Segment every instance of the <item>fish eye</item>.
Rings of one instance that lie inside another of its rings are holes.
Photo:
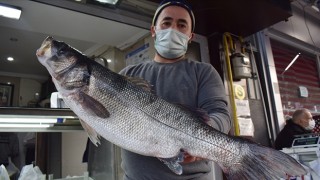
[[[59,56],[64,53],[63,49],[61,49],[57,51],[57,53]]]
[[[69,47],[65,44],[61,44],[61,45],[57,50],[57,55],[59,55],[59,56],[65,53],[67,48]]]

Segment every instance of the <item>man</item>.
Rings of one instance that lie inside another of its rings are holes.
[[[312,133],[312,130],[315,126],[315,122],[309,110],[305,109],[298,109],[300,110],[296,110],[293,114],[292,119],[288,120],[285,126],[278,135],[275,142],[275,149],[280,150],[284,148],[289,148],[291,147],[296,135],[300,135],[305,134]]]
[[[165,1],[160,4],[155,14],[151,28],[151,34],[155,41],[156,54],[153,60],[140,64],[125,68],[119,73],[129,76],[143,78],[151,84],[155,93],[167,101],[184,105],[195,110],[202,109],[209,113],[210,119],[207,123],[217,129],[225,133],[229,131],[231,125],[224,86],[220,77],[216,70],[209,64],[188,60],[185,56],[188,44],[192,40],[195,23],[195,19],[191,8],[184,1]],[[157,158],[153,157],[148,157],[136,154],[123,149],[122,152],[122,167],[125,173],[124,180],[185,180],[189,179],[200,180],[210,180],[211,164],[206,160],[185,154],[184,161],[182,164],[183,170],[183,175],[177,175],[170,170],[166,165]]]
[[[12,132],[0,132],[0,165],[4,165],[8,171],[10,178],[13,179],[18,175],[16,174],[18,170],[15,166],[19,167],[20,165],[19,146],[19,140],[17,134]],[[13,163],[10,165],[8,164]]]

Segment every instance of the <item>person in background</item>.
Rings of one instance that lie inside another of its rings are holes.
[[[215,69],[209,64],[187,59],[185,55],[189,44],[194,36],[195,20],[191,7],[184,1],[162,1],[156,11],[151,28],[151,35],[154,39],[154,45],[156,52],[154,59],[149,61],[127,67],[120,72],[120,74],[144,79],[152,85],[152,91],[169,102],[174,103],[182,104],[195,110],[202,109],[206,111],[210,117],[206,123],[220,131],[228,133],[231,126],[230,116],[224,86],[221,78]],[[189,179],[200,180],[212,180],[211,167],[211,163],[207,160],[191,156],[186,153],[182,163],[183,171],[182,175],[177,175],[170,170],[166,165],[157,158],[144,156],[122,149],[122,167],[124,171],[124,180],[185,180]]]
[[[8,171],[9,175],[11,180],[17,179],[18,175],[16,174],[18,170],[17,167],[20,167],[19,145],[19,140],[17,134],[13,132],[0,132],[0,165],[4,165]],[[11,165],[9,164],[12,163]]]
[[[24,135],[23,140],[24,147],[25,153],[25,165],[34,164],[35,164],[35,158],[36,146],[35,148],[36,140],[36,133],[34,132],[28,132]]]
[[[299,135],[312,133],[312,130],[315,126],[315,122],[309,110],[307,109],[299,109],[294,112],[292,116],[292,119],[287,120],[286,124],[279,134],[278,135],[275,141],[275,149],[280,150],[284,148],[289,148],[291,147],[296,135]]]
[[[4,107],[9,105],[8,104],[7,100],[8,100],[6,96],[1,92],[0,93],[0,107]]]

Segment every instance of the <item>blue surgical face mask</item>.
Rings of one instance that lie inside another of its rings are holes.
[[[182,56],[186,53],[188,45],[189,37],[186,35],[174,29],[170,28],[168,29],[160,30],[156,30],[155,33],[156,36],[155,41],[155,48],[159,55],[167,59],[174,59],[178,58]]]

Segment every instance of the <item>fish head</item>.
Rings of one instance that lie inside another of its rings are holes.
[[[77,63],[82,55],[80,52],[67,44],[61,41],[58,41],[49,36],[45,39],[36,53],[38,59],[40,63],[46,67],[52,77],[54,77],[66,71],[72,66]]]
[[[60,94],[66,94],[86,88],[89,82],[90,77],[90,73],[87,64],[86,57],[81,52],[77,50],[65,43],[61,41],[56,40],[51,37],[47,37],[43,42],[39,48],[36,53],[38,59],[40,63],[46,67],[49,73],[52,77],[54,83]]]

